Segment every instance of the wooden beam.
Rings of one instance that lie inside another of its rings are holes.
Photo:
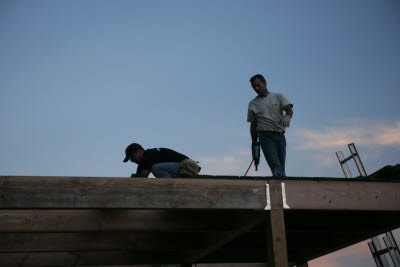
[[[181,209],[255,209],[262,210],[265,206],[265,184],[270,181],[264,180],[215,179],[164,179],[72,177],[34,177],[0,176],[0,209],[73,209],[106,208],[155,209],[165,209],[170,208]],[[400,183],[387,182],[343,181],[325,179],[327,180],[270,180],[271,182],[284,183],[287,203],[291,209],[334,210],[371,210],[400,211],[399,199]]]
[[[218,238],[224,232],[201,232],[195,233],[173,232],[169,233],[159,232],[97,232],[75,233],[0,233],[0,252],[40,252],[63,251],[89,251],[112,250],[174,250],[179,251],[190,250],[202,250],[207,248],[209,243],[217,242]]]
[[[267,240],[268,260],[268,264],[273,267],[288,267],[288,257],[286,241],[285,225],[283,207],[283,199],[281,181],[270,181],[269,186],[270,198],[271,202],[270,204],[271,210],[267,214]]]
[[[107,231],[167,231],[171,232],[176,231],[184,232],[189,231],[207,231],[232,230],[241,226],[250,219],[264,213],[262,211],[242,210],[220,210],[217,212],[214,210],[148,210],[108,209],[94,209],[92,210],[0,210],[0,232],[84,232]]]
[[[107,209],[111,208],[144,209],[167,209],[172,208],[181,209],[263,209],[265,205],[265,181],[229,180],[197,179],[178,179],[114,178],[63,177],[18,177],[0,176],[0,209],[93,209],[102,208]]]
[[[174,254],[170,252],[154,251],[147,251],[135,253],[131,251],[93,251],[89,252],[53,252],[31,253],[0,253],[0,261],[3,266],[64,266],[90,266],[122,265],[145,264],[177,264],[176,260],[179,259],[179,255]]]
[[[125,265],[148,264],[182,264],[182,255],[171,251],[161,251],[153,250],[149,251],[141,250],[128,250],[126,251],[97,251],[81,252],[77,251],[71,252],[53,252],[9,253],[0,253],[0,261],[3,266],[88,266]],[[245,249],[237,250],[222,250],[203,259],[201,263],[226,263],[261,262],[265,261],[265,249],[255,249],[251,250]],[[192,252],[196,255],[196,250]]]
[[[314,181],[300,180],[302,181],[290,180],[281,180],[285,183],[287,203],[291,209],[310,210],[347,210],[390,211],[400,211],[400,183],[388,182],[369,182],[345,179],[342,181],[333,181],[327,180]]]

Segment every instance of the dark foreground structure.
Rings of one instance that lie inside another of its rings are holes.
[[[69,177],[26,177],[0,176],[0,266],[91,266],[180,263],[186,266],[197,263],[240,263],[265,262],[269,266],[305,266],[308,261],[393,229],[400,227],[400,180],[379,178],[370,179],[290,178],[282,180],[273,178],[207,177],[168,179]]]

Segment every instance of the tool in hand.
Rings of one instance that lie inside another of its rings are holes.
[[[258,167],[260,159],[260,146],[258,142],[253,142],[252,145],[252,155],[255,166],[255,170],[258,171]]]

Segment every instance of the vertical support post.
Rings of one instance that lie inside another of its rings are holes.
[[[281,181],[276,180],[272,181],[269,181],[269,193],[271,202],[269,214],[267,212],[267,219],[266,223],[267,233],[268,266],[275,267],[288,267],[288,259],[286,239],[285,226],[283,205],[282,188]]]

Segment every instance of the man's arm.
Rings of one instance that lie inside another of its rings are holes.
[[[132,174],[131,177],[143,177],[141,178],[148,177],[150,173],[150,171],[148,170],[142,170],[140,173]]]
[[[286,114],[284,115],[289,115],[291,118],[293,115],[293,113],[292,104],[289,104],[285,106],[284,105],[283,110],[284,110]]]
[[[255,121],[253,122],[251,122],[250,129],[251,136],[252,140],[253,143],[257,142],[257,131],[256,133],[257,122]]]
[[[143,176],[148,177],[150,173],[150,170],[142,170],[141,173],[141,175],[145,175]]]

